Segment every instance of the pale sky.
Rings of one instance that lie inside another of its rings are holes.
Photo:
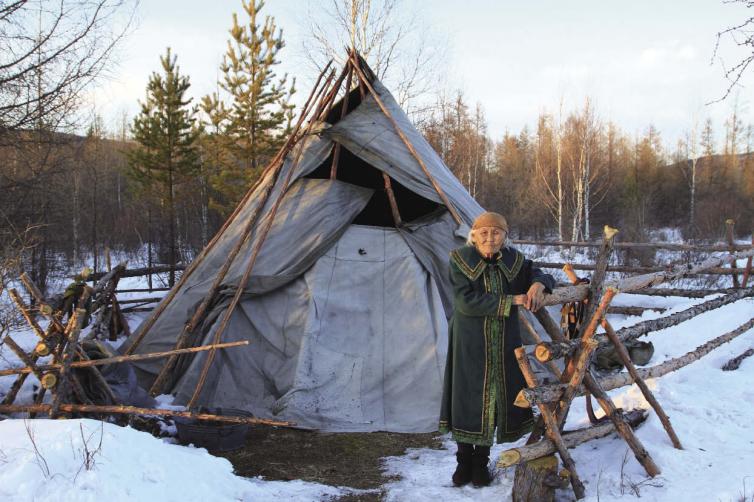
[[[710,64],[717,31],[746,18],[746,8],[716,0],[556,0],[552,1],[490,0],[403,0],[407,15],[418,15],[431,40],[439,40],[447,90],[461,89],[469,102],[483,104],[493,139],[498,139],[507,130],[517,133],[526,124],[532,129],[541,110],[556,112],[562,99],[566,111],[580,106],[587,96],[592,100],[601,119],[612,121],[629,133],[641,134],[650,123],[657,127],[669,147],[691,126],[695,116],[700,123],[710,116],[720,137],[725,118],[730,115],[736,97],[744,124],[754,123],[754,68],[742,79],[744,86],[724,102],[704,106],[722,95],[727,87],[719,61]],[[111,128],[124,112],[131,117],[139,111],[137,101],[143,98],[148,75],[159,68],[159,56],[171,45],[182,72],[192,79],[191,95],[197,99],[215,89],[219,63],[226,46],[232,11],[241,12],[240,0],[141,0],[136,28],[121,48],[119,69],[94,92],[94,104]],[[298,77],[298,98],[304,101],[314,76],[303,60],[301,47],[305,40],[307,12],[326,0],[268,0],[262,13],[274,16],[288,45],[280,54],[281,70]],[[720,52],[728,64],[737,61],[743,53],[728,42]]]

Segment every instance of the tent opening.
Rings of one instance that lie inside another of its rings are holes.
[[[330,111],[326,116],[324,120],[328,123],[333,125],[342,119],[342,109],[345,101],[343,96],[337,101],[335,102]],[[349,95],[348,105],[346,114],[350,113],[354,109],[361,103],[361,92],[357,86],[356,88],[352,89]]]
[[[354,224],[389,227],[395,227],[390,206],[381,171],[371,165],[341,146],[336,179],[348,183],[369,188],[375,191],[366,206],[353,221]],[[409,222],[433,212],[441,206],[413,192],[391,177],[391,182],[397,205],[401,218],[405,222]],[[329,179],[333,156],[332,151],[328,158],[306,177],[318,179]]]

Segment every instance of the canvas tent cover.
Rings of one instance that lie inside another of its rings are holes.
[[[142,353],[172,349],[179,333],[209,289],[217,273],[240,238],[244,224],[259,203],[263,188],[276,181],[261,215],[265,215],[282,191],[283,198],[241,298],[221,341],[251,340],[248,346],[217,352],[198,404],[245,409],[260,417],[295,421],[300,426],[332,431],[373,431],[422,432],[436,430],[447,344],[447,314],[451,310],[447,272],[449,251],[463,244],[471,221],[482,211],[412,124],[389,93],[376,79],[372,85],[464,222],[459,225],[443,205],[433,185],[370,94],[336,124],[321,123],[290,152],[276,180],[269,173],[165,309],[134,352]],[[371,166],[389,175],[398,185],[436,204],[438,209],[397,228],[352,224],[374,196],[375,189],[341,181],[311,178],[317,168],[328,162],[335,143]],[[221,294],[201,327],[196,329],[191,345],[210,343],[218,324],[240,280],[259,232],[254,232],[238,254],[223,282]],[[187,403],[193,392],[208,352],[181,358],[173,372],[172,388],[178,405]],[[149,360],[136,363],[142,385],[149,386],[165,361]],[[291,183],[285,190],[281,183],[292,168]],[[139,334],[138,330],[123,346],[127,348]],[[303,150],[296,165],[293,161],[299,148]]]

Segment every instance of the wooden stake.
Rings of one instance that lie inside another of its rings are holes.
[[[742,280],[741,287],[746,289],[748,281],[751,274],[752,266],[752,257],[750,256],[747,260]],[[754,247],[754,233],[752,233],[752,237],[751,241],[752,243],[752,247]]]
[[[732,219],[727,219],[725,223],[726,225],[726,237],[729,247],[729,251],[732,256],[735,252],[734,231],[734,227],[735,221]],[[736,288],[740,287],[740,285],[737,273],[737,266],[735,261],[731,261],[730,266],[733,283],[733,287]]]

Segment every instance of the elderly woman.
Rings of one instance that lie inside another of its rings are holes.
[[[439,431],[451,433],[458,446],[456,457],[458,464],[452,478],[454,485],[459,486],[472,482],[475,487],[490,485],[491,479],[487,466],[496,428],[498,443],[514,441],[530,430],[533,422],[532,410],[513,406],[513,401],[525,383],[514,356],[514,348],[521,346],[518,318],[519,306],[535,311],[542,306],[545,292],[550,292],[554,286],[554,279],[533,266],[520,252],[505,244],[509,227],[503,215],[487,211],[475,220],[466,246],[453,251],[450,258],[450,277],[454,295],[454,310],[449,325],[449,339]]]

